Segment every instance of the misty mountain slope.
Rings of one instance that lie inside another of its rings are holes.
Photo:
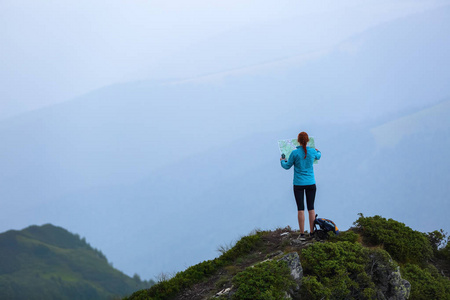
[[[438,133],[444,130],[450,128],[450,121],[448,117],[450,110],[450,100],[446,100],[438,104],[407,116],[396,119],[376,127],[371,130],[379,146],[385,148],[394,147],[402,139],[407,139],[414,135],[420,134],[423,135],[432,135],[436,142],[440,140]],[[417,144],[421,144],[421,140],[417,140]],[[428,145],[433,147],[433,144]]]
[[[163,165],[159,155],[170,156],[177,160],[183,158],[185,153],[198,153],[200,149],[228,142],[258,131],[286,128],[298,123],[298,118],[305,121],[320,120],[330,122],[376,118],[412,105],[418,106],[444,98],[450,94],[449,62],[446,58],[450,45],[447,33],[449,8],[445,7],[440,10],[417,15],[382,25],[350,39],[330,54],[301,65],[283,66],[279,71],[276,64],[272,67],[276,74],[270,71],[228,77],[220,84],[195,82],[173,85],[166,85],[138,82],[107,87],[67,103],[44,109],[4,122],[0,126],[0,136],[4,142],[0,150],[7,170],[3,178],[8,178],[7,190],[13,189],[7,196],[13,198],[19,187],[14,187],[18,177],[25,181],[35,196],[50,192],[48,186],[60,186],[62,190],[57,195],[88,185],[92,186],[127,181],[132,182],[145,174],[148,169]],[[298,112],[301,116],[297,117],[290,112]],[[182,152],[178,148],[180,144],[184,145]],[[51,178],[42,178],[43,172]],[[411,28],[421,28],[414,32]],[[37,185],[36,179],[43,181]]]
[[[341,117],[353,118],[357,113],[365,117],[371,116],[380,110],[391,113],[401,108],[405,102],[420,108],[425,99],[441,99],[448,96],[447,82],[449,77],[449,62],[447,55],[450,43],[447,33],[450,26],[448,20],[450,6],[444,6],[439,9],[389,22],[367,30],[344,41],[337,47],[295,56],[286,55],[284,59],[269,62],[245,67],[195,78],[190,81],[204,84],[214,82],[218,84],[242,77],[251,75],[281,77],[287,83],[295,81],[295,85],[286,85],[289,93],[297,96],[296,100],[316,104],[313,111],[306,105],[301,108],[306,110],[306,115],[313,113],[317,116],[338,104],[348,108],[347,114],[342,114]],[[287,106],[292,104],[286,96]]]
[[[425,155],[425,148],[414,147],[415,139],[406,138],[393,150],[380,150],[372,133],[372,121],[382,122],[389,116],[398,116],[401,112],[436,103],[450,94],[448,60],[443,60],[443,53],[449,53],[449,37],[446,30],[450,14],[448,8],[391,22],[360,34],[326,55],[299,65],[272,65],[274,71],[232,74],[216,82],[192,81],[175,84],[156,84],[149,82],[135,82],[107,87],[66,103],[4,121],[0,125],[0,161],[3,171],[0,175],[0,194],[3,209],[0,227],[5,229],[23,227],[30,224],[53,222],[80,232],[107,252],[114,263],[127,274],[138,273],[146,277],[165,271],[177,270],[216,254],[215,250],[218,245],[256,227],[296,226],[295,207],[292,192],[292,174],[280,168],[276,140],[295,136],[303,129],[317,138],[318,146],[324,155],[316,170],[318,184],[317,209],[321,216],[329,217],[345,228],[358,212],[377,213],[391,217],[410,208],[412,214],[429,214],[418,200],[430,196],[441,202],[448,189],[442,183],[449,161],[432,155],[428,161],[416,159]],[[446,127],[436,133],[442,137],[436,144],[443,149],[448,144]],[[432,230],[446,225],[437,217],[432,224],[416,223]],[[421,169],[429,173],[425,181],[431,188],[416,187],[424,177]],[[131,244],[139,249],[134,257],[126,256]],[[421,29],[414,33],[412,27]]]
[[[266,63],[283,58],[319,52],[328,51],[338,43],[345,40],[354,35],[407,16],[416,18],[414,14],[436,11],[445,7],[445,3],[435,3],[426,9],[417,9],[421,6],[425,8],[424,3],[416,3],[416,8],[412,10],[411,1],[393,3],[384,2],[379,8],[366,3],[347,6],[340,5],[338,9],[329,9],[333,7],[327,5],[328,9],[307,13],[302,9],[298,11],[288,3],[289,8],[297,15],[292,18],[276,19],[269,22],[259,23],[232,29],[221,33],[168,54],[153,68],[147,69],[143,68],[142,73],[154,78],[156,74],[177,74],[181,78],[197,76],[201,74],[208,74],[215,73],[221,70],[227,70]],[[273,68],[270,72],[274,72]]]
[[[425,103],[430,104],[448,97],[448,91],[445,85],[449,78],[450,62],[447,55],[450,44],[450,39],[439,30],[450,31],[450,23],[448,19],[450,7],[441,10],[395,21],[367,31],[344,42],[339,46],[338,50],[311,63],[303,66],[302,71],[297,78],[298,84],[314,92],[309,96],[315,100],[314,104],[324,110],[328,108],[332,111],[335,107],[329,103],[330,99],[347,108],[348,115],[343,114],[342,117],[350,117],[356,112],[362,119],[380,117],[387,113],[392,113],[403,108],[407,102],[410,106],[420,107]],[[435,48],[431,45],[441,45]],[[316,68],[319,64],[323,68]]]
[[[379,183],[384,189],[372,187],[374,196],[383,197],[394,194],[398,200],[391,204],[394,209],[401,209],[405,207],[419,207],[426,205],[427,209],[422,212],[423,217],[416,220],[419,226],[426,226],[429,221],[425,216],[430,218],[442,216],[449,210],[448,197],[447,175],[450,170],[450,162],[442,152],[450,146],[450,100],[446,100],[434,106],[376,127],[371,130],[379,147],[372,159],[372,166],[379,165],[391,176],[382,176]],[[394,158],[387,161],[386,156],[391,156]],[[370,169],[369,161],[364,168]]]
[[[322,4],[314,3],[269,3],[256,6],[239,2],[226,4],[228,8],[224,10],[214,5],[195,9],[175,5],[166,11],[158,11],[159,4],[149,3],[125,3],[115,6],[98,3],[93,11],[82,2],[71,8],[42,1],[30,1],[29,5],[19,5],[15,0],[2,1],[2,19],[5,25],[0,33],[2,44],[2,100],[0,108],[0,119],[49,103],[60,102],[94,89],[114,82],[138,80],[144,78],[183,78],[276,59],[329,47],[357,32],[403,16],[425,11],[444,5],[448,0],[419,1],[411,0],[380,3],[376,1]],[[64,23],[60,21],[59,15],[65,15]],[[189,49],[189,43],[195,44]],[[245,10],[238,9],[243,5]]]
[[[286,171],[280,167],[276,142],[280,137],[295,136],[297,128],[281,132],[253,135],[217,150],[198,155],[174,164],[170,163],[138,182],[129,186],[116,186],[99,188],[75,193],[43,207],[41,212],[62,223],[71,222],[72,216],[83,216],[84,223],[71,225],[81,232],[88,232],[89,240],[96,240],[118,266],[126,272],[137,272],[141,274],[157,274],[162,271],[171,272],[196,263],[202,259],[215,257],[217,247],[225,241],[233,241],[241,231],[248,232],[255,228],[274,228],[282,224],[297,228],[295,203],[292,191],[292,170]],[[357,125],[350,124],[332,127],[316,125],[305,129],[316,136],[316,145],[324,155],[315,169],[318,190],[316,200],[316,211],[319,215],[334,220],[341,229],[352,226],[351,220],[360,212],[369,214],[384,213],[389,217],[411,222],[414,228],[429,231],[446,227],[445,218],[448,189],[444,183],[449,166],[447,161],[435,156],[420,160],[416,158],[427,154],[427,147],[411,147],[416,139],[400,138],[396,149],[388,150],[379,147],[371,132],[374,125],[368,123]],[[449,143],[448,127],[444,126],[437,134],[439,138],[432,142],[439,148],[445,148]],[[417,126],[421,128],[416,116],[435,109],[431,107],[407,116],[399,116],[399,120],[412,118]],[[97,224],[93,229],[91,224],[114,215],[118,221],[111,224]],[[435,136],[423,131],[418,131],[427,146]],[[123,244],[133,244],[133,257],[125,256]],[[434,117],[438,124],[444,124],[450,112],[441,114],[441,120]],[[163,255],[167,248],[172,248],[170,255]],[[441,176],[437,181],[430,180],[434,177]],[[423,208],[424,200],[428,208]],[[431,213],[435,218],[430,221]]]

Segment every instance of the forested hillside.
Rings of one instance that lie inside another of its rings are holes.
[[[142,281],[137,274],[131,278],[119,271],[114,269],[102,252],[93,248],[82,238],[60,227],[47,224],[42,226],[32,226],[20,231],[13,230],[0,234],[0,299],[115,299],[140,289],[150,287],[153,282]]]

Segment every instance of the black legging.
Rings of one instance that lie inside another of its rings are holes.
[[[308,211],[313,210],[314,210],[314,203],[316,192],[316,186],[314,183],[313,185],[309,185],[303,186],[294,185],[294,193],[297,205],[298,211],[304,211],[304,194],[306,194],[306,199]]]

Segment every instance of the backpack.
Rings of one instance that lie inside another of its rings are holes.
[[[318,214],[316,214],[314,222],[314,232],[316,232],[316,237],[320,239],[326,239],[328,235],[328,232],[334,232],[338,236],[339,232],[338,228],[334,222],[328,219],[322,218],[318,218]],[[317,225],[319,229],[316,228]]]

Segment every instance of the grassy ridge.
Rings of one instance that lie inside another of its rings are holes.
[[[295,251],[299,254],[303,269],[303,282],[296,296],[302,299],[373,299],[380,298],[391,289],[388,275],[396,273],[411,283],[410,300],[433,299],[450,299],[450,281],[448,277],[450,270],[450,244],[444,232],[422,233],[414,230],[401,223],[391,219],[387,220],[379,216],[367,217],[361,216],[355,223],[355,227],[336,236],[332,236],[324,243],[316,242],[306,246],[295,247],[290,244],[288,239],[279,237],[282,232],[288,232],[292,239],[297,234],[287,229],[265,232],[260,232],[244,237],[233,247],[214,260],[205,261],[176,274],[173,278],[160,282],[151,288],[133,293],[127,300],[192,299],[192,295],[206,299],[215,299],[214,294],[226,287],[233,287],[234,291],[230,297],[222,296],[218,299],[281,299],[287,290],[277,286],[277,282],[287,282],[286,271],[282,265],[272,265],[269,261],[248,269],[248,266],[259,263],[269,257],[274,251],[284,253]],[[201,291],[202,295],[192,294]]]
[[[254,235],[246,236],[239,240],[234,247],[220,256],[220,257],[213,260],[205,261],[189,268],[184,271],[177,274],[169,280],[163,281],[147,290],[143,290],[136,292],[129,297],[130,300],[147,299],[152,299],[156,300],[169,299],[174,296],[182,290],[189,288],[216,273],[220,268],[231,265],[240,257],[244,256],[254,250],[260,245],[261,241],[262,232],[256,232]]]

